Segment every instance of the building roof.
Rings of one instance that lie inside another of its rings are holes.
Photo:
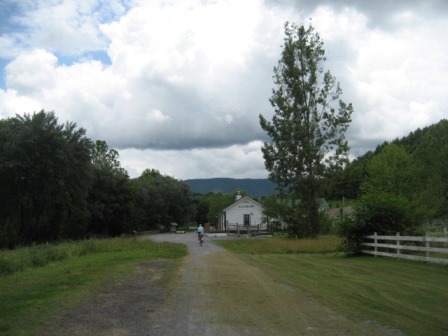
[[[247,196],[245,196],[240,199],[236,201],[229,206],[222,210],[222,212],[225,212],[239,204],[242,203],[249,201],[250,202],[257,206],[261,207],[262,209],[262,205],[256,201],[251,198]]]

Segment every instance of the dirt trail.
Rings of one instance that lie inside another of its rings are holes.
[[[186,244],[189,250],[189,254],[181,265],[179,276],[168,292],[160,279],[160,271],[170,266],[161,261],[140,265],[135,274],[118,285],[114,284],[103,290],[96,296],[88,299],[58,322],[48,328],[46,335],[56,335],[63,330],[65,335],[162,335],[166,336],[177,335],[342,335],[395,335],[373,324],[353,320],[330,309],[299,289],[273,279],[260,269],[246,263],[237,256],[226,251],[213,243],[212,238],[206,238],[203,247],[199,247],[195,233],[186,234],[163,234],[150,236],[150,240],[176,242]]]
[[[355,321],[332,310],[298,289],[273,279],[260,269],[246,263],[235,255],[225,251],[207,238],[202,248],[198,245],[194,234],[184,235],[161,235],[150,238],[157,241],[171,241],[187,243],[190,253],[182,267],[179,283],[165,309],[172,312],[171,317],[160,324],[160,335],[384,335],[389,333],[385,330],[371,324]]]

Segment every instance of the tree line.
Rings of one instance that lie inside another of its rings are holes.
[[[362,236],[376,232],[380,234],[394,234],[398,232],[414,235],[423,235],[428,225],[434,222],[446,227],[448,212],[448,150],[448,120],[444,119],[436,124],[412,132],[407,136],[390,142],[385,142],[373,151],[366,154],[350,163],[343,171],[333,176],[333,185],[344,185],[348,188],[342,190],[346,196],[357,199],[354,215],[343,218],[339,224],[339,231],[344,240],[342,250],[348,254],[355,254],[359,252]]]
[[[71,121],[61,125],[53,112],[42,111],[36,113],[0,120],[0,248],[11,248],[18,245],[23,245],[67,239],[80,239],[97,235],[106,236],[115,236],[136,231],[156,229],[169,226],[171,222],[186,223],[209,211],[190,191],[188,186],[177,180],[152,169],[145,170],[138,178],[130,179],[126,171],[120,165],[118,152],[101,140],[93,141],[86,136],[86,131]]]
[[[73,123],[59,124],[54,112],[41,112],[0,120],[0,248],[10,248],[20,245],[69,239],[79,239],[95,236],[115,236],[134,232],[168,227],[172,221],[181,224],[216,223],[218,213],[233,202],[233,194],[211,193],[204,195],[192,194],[187,184],[152,169],[146,169],[139,177],[131,179],[119,163],[119,153],[100,140],[94,142],[86,136],[86,131]],[[334,200],[345,198],[358,200],[356,216],[346,217],[343,223],[339,223],[340,232],[343,236],[352,237],[345,245],[346,251],[355,251],[360,237],[373,231],[386,233],[415,231],[421,223],[437,217],[447,218],[448,210],[448,177],[446,168],[448,164],[448,120],[443,120],[438,123],[415,131],[400,139],[384,143],[348,164],[345,168],[326,175],[321,196]],[[261,199],[266,216],[294,224],[295,209],[287,193]],[[308,231],[291,225],[288,230],[292,236],[305,236]],[[319,233],[329,229],[325,217],[319,214]]]

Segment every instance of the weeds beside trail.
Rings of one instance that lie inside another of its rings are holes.
[[[330,237],[314,240],[314,246],[310,245],[310,241],[273,238],[254,240],[219,241],[221,246],[240,255],[241,259],[250,265],[262,270],[286,286],[308,294],[320,302],[325,303],[328,307],[355,319],[367,321],[371,325],[378,324],[388,329],[401,330],[406,335],[448,335],[448,322],[446,318],[446,303],[448,299],[448,268],[440,265],[430,265],[418,262],[402,261],[385,258],[362,257],[350,258],[332,253],[324,255],[315,252],[329,243]]]
[[[137,263],[161,258],[168,259],[175,259],[184,256],[187,251],[185,246],[177,244],[165,243],[156,243],[149,241],[135,240],[131,238],[119,238],[115,239],[91,240],[76,242],[70,242],[57,245],[45,245],[0,252],[0,262],[3,276],[0,276],[0,335],[29,335],[36,331],[47,320],[65,310],[78,304],[84,297],[89,295],[105,283],[123,277],[132,272]]]
[[[119,252],[127,252],[131,258],[137,256],[138,251],[154,256],[170,258],[176,258],[185,254],[186,252],[185,248],[180,247],[176,248],[170,248],[161,244],[152,244],[146,241],[129,238],[115,238],[113,239],[93,239],[71,242],[65,242],[57,244],[44,244],[10,250],[0,250],[0,276],[8,275],[14,273],[38,267],[42,267],[52,263],[75,259],[81,257],[93,254]]]

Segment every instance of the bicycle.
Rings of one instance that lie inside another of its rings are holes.
[[[203,239],[203,235],[198,235],[198,238],[200,246],[202,247],[203,242],[204,240]]]

